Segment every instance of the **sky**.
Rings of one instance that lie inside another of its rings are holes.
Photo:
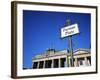
[[[91,25],[91,15],[88,13],[79,13],[63,12],[58,12],[42,11],[25,10],[23,10],[23,67],[26,68],[32,68],[32,58],[35,56],[44,52],[48,49],[50,48],[54,48],[57,52],[57,50],[62,50],[66,49],[67,51],[69,43],[68,42],[68,37],[64,38],[61,38],[61,34],[60,29],[63,28],[66,23],[67,18],[68,19],[72,20],[71,21],[70,25],[77,23],[79,28],[80,33],[72,36],[73,48],[73,50],[75,50],[79,48],[88,48],[89,50],[91,43]]]

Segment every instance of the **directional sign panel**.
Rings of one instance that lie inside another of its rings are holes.
[[[61,28],[61,38],[62,38],[76,34],[78,34],[79,33],[78,24],[75,24]]]

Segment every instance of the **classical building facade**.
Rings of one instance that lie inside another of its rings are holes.
[[[33,69],[37,69],[48,68],[56,68],[67,67],[71,67],[71,58],[70,53],[66,50],[56,51],[53,49],[48,49],[47,51],[41,54],[34,57],[33,57],[32,61],[33,67]],[[74,60],[73,58],[74,63],[74,67],[86,66],[90,66],[91,64],[91,54],[89,49],[78,49],[74,51],[73,52],[73,56]]]

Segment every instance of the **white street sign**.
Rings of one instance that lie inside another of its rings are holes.
[[[61,28],[61,38],[62,38],[73,35],[79,33],[78,24],[75,24]]]

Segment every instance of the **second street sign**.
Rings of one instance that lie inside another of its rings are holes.
[[[62,38],[73,35],[79,33],[78,24],[75,24],[71,25],[61,28],[61,38]]]

